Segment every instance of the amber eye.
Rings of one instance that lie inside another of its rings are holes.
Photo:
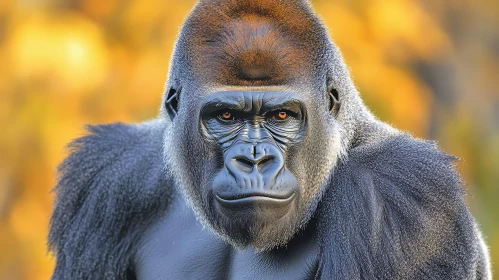
[[[280,112],[279,111],[278,116],[280,119],[285,119],[287,117],[287,113],[285,112]]]
[[[274,120],[285,120],[288,116],[288,112],[284,111],[279,111],[277,112],[276,112],[271,115],[271,119]]]
[[[225,120],[230,120],[232,116],[231,112],[225,111],[227,112],[225,112],[220,116]]]

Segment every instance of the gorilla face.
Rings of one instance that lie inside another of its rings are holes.
[[[300,142],[306,127],[306,110],[302,102],[290,93],[280,92],[229,91],[216,93],[205,103],[201,111],[201,134],[211,147],[219,151],[219,158],[224,161],[214,168],[214,176],[206,191],[208,201],[206,210],[213,217],[212,221],[217,229],[232,237],[242,244],[253,242],[263,236],[271,237],[275,233],[288,231],[290,226],[295,227],[300,205],[300,189],[296,177],[286,164],[289,146]]]
[[[318,104],[297,91],[273,89],[247,90],[225,90],[205,93],[197,98],[191,98],[186,103],[198,102],[197,106],[181,110],[173,120],[172,129],[166,132],[165,156],[179,187],[200,219],[234,246],[241,248],[251,245],[259,251],[267,250],[286,243],[311,217],[320,199],[324,183],[340,152],[334,118],[323,104]]]

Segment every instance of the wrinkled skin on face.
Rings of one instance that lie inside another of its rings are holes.
[[[217,229],[233,236],[242,243],[258,240],[260,236],[269,236],[273,233],[287,231],[286,226],[293,225],[300,199],[299,187],[296,178],[286,165],[289,146],[299,143],[305,130],[305,107],[290,94],[279,92],[223,92],[216,94],[205,104],[201,113],[201,130],[204,139],[213,139],[223,156],[224,164],[213,179],[208,195],[210,216],[220,217],[214,221]]]

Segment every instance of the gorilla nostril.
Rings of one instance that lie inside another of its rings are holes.
[[[258,162],[258,165],[264,165],[268,163],[274,159],[273,157],[266,157],[264,158]]]
[[[274,157],[272,156],[268,156],[263,158],[257,163],[258,168],[260,172],[264,171],[264,169],[270,165],[271,165],[274,160]]]
[[[249,172],[252,170],[255,164],[251,161],[245,158],[241,157],[236,157],[235,160],[240,166]]]

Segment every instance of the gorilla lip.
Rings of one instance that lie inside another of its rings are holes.
[[[285,197],[259,193],[255,193],[245,194],[242,198],[241,196],[232,198],[223,198],[218,195],[215,196],[221,211],[228,217],[233,217],[241,215],[255,214],[255,211],[275,219],[279,219],[288,213],[291,205],[295,198],[295,192],[292,192],[291,194]]]
[[[219,199],[225,201],[241,201],[245,199],[255,198],[268,199],[278,201],[283,201],[293,199],[295,195],[295,191],[288,194],[276,194],[272,193],[256,192],[251,192],[253,193],[248,193],[244,194],[244,193],[233,196],[225,196],[217,194],[216,195],[217,199]]]

